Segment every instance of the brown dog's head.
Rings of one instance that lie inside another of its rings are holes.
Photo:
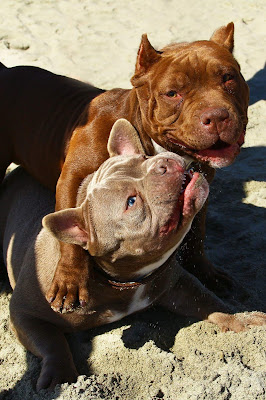
[[[234,43],[234,26],[232,22],[217,30],[212,36],[210,40],[187,43],[172,44],[158,52],[150,44],[146,35],[143,35],[137,58],[135,74],[131,81],[136,90],[141,110],[143,126],[146,131],[155,142],[165,148],[180,154],[187,154],[199,161],[205,163],[214,168],[218,168],[230,165],[238,154],[243,143],[247,120],[247,110],[249,98],[249,89],[240,71],[240,67],[232,54]]]
[[[186,173],[186,165],[184,159],[176,154],[167,152],[151,157],[146,156],[136,131],[127,120],[119,120],[114,124],[108,143],[108,150],[111,157],[103,163],[95,173],[88,176],[81,185],[78,197],[77,208],[59,211],[46,216],[43,221],[44,226],[60,240],[70,243],[77,244],[88,250],[90,254],[94,256],[99,266],[112,276],[119,280],[126,281],[142,277],[161,266],[177,248],[190,228],[193,218],[203,205],[208,195],[208,185],[204,177],[197,173]]]

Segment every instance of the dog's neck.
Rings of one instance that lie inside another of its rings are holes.
[[[120,291],[130,289],[136,289],[141,286],[149,285],[162,274],[165,273],[165,272],[170,265],[170,261],[171,257],[175,257],[175,254],[172,253],[167,260],[153,271],[146,275],[136,280],[128,281],[123,281],[123,282],[116,280],[111,276],[106,273],[100,266],[96,267],[97,274],[99,279],[112,287],[112,288],[120,290]]]
[[[135,276],[136,277],[135,281],[140,281],[149,276],[155,271],[157,270],[167,262],[173,254],[174,254],[181,244],[185,236],[190,229],[191,227],[191,223],[187,228],[185,233],[182,237],[180,241],[175,244],[175,245],[162,255],[160,259],[152,263],[145,266],[138,271]]]
[[[186,229],[186,230],[182,236],[181,240],[178,242],[171,248],[162,255],[160,259],[143,267],[135,274],[134,280],[126,281],[120,281],[113,276],[109,275],[103,268],[101,265],[97,264],[97,270],[104,276],[105,276],[108,281],[111,285],[116,286],[121,288],[121,290],[126,289],[130,287],[135,287],[145,284],[154,279],[161,270],[167,268],[167,264],[169,266],[171,257],[175,257],[175,253],[181,244],[184,238],[190,229],[192,222],[191,222]]]

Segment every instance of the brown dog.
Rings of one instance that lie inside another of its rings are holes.
[[[12,160],[21,164],[44,185],[54,189],[59,176],[56,191],[56,210],[74,206],[78,189],[83,178],[94,171],[108,158],[107,141],[113,123],[120,118],[127,118],[137,130],[147,155],[152,155],[163,149],[190,156],[199,163],[198,167],[206,173],[209,183],[214,177],[214,168],[226,166],[233,162],[243,142],[247,120],[248,88],[240,72],[240,67],[232,55],[234,27],[231,23],[216,31],[209,41],[175,44],[169,46],[158,52],[150,45],[147,36],[143,35],[137,58],[135,73],[131,81],[134,87],[130,90],[116,89],[104,92],[89,85],[36,68],[28,67],[2,68],[0,73],[1,87],[1,127],[0,178],[4,177],[5,169]],[[77,298],[83,306],[88,300],[89,269],[86,254],[79,246],[63,243],[61,247],[61,256],[52,285],[46,296],[56,310],[60,310],[65,295],[64,310],[71,309]],[[182,254],[185,266],[206,281],[209,285],[222,276],[214,269],[204,255],[203,242],[205,231],[205,209],[194,220],[195,226],[188,238]]]
[[[77,200],[77,207],[60,211],[46,215],[48,211],[53,211],[54,201],[53,193],[45,189],[21,169],[8,176],[5,183],[5,189],[0,197],[0,238],[3,243],[4,257],[11,284],[14,290],[10,304],[10,316],[13,327],[19,339],[26,348],[42,359],[42,366],[36,389],[53,388],[58,383],[74,381],[78,375],[69,346],[63,332],[86,329],[112,322],[157,303],[181,315],[189,315],[215,323],[224,331],[231,330],[238,332],[266,322],[266,315],[262,313],[228,314],[228,308],[220,299],[207,289],[193,276],[180,267],[174,254],[191,225],[193,219],[204,203],[208,194],[208,183],[200,173],[186,174],[184,159],[171,151],[148,158],[134,130],[126,120],[115,122],[108,143],[108,148],[111,158],[105,161],[96,172],[85,178],[80,187]],[[78,245],[94,254],[94,273],[91,279],[90,304],[86,307],[76,309],[73,313],[60,314],[53,311],[46,302],[45,294],[50,285],[60,254],[58,242],[55,238]],[[45,227],[49,230],[40,228],[43,214]]]

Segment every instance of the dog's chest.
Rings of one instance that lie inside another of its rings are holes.
[[[107,312],[105,317],[102,317],[106,319],[107,320],[103,323],[109,323],[117,321],[129,315],[139,311],[143,310],[149,306],[152,302],[152,300],[147,293],[145,285],[141,285],[136,289],[134,294],[132,297],[131,301],[128,302],[127,307],[123,310],[119,310],[114,307],[114,308],[110,307],[110,308]]]

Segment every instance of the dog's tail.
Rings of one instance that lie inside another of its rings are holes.
[[[0,62],[0,69],[5,68],[7,68],[5,65]]]

